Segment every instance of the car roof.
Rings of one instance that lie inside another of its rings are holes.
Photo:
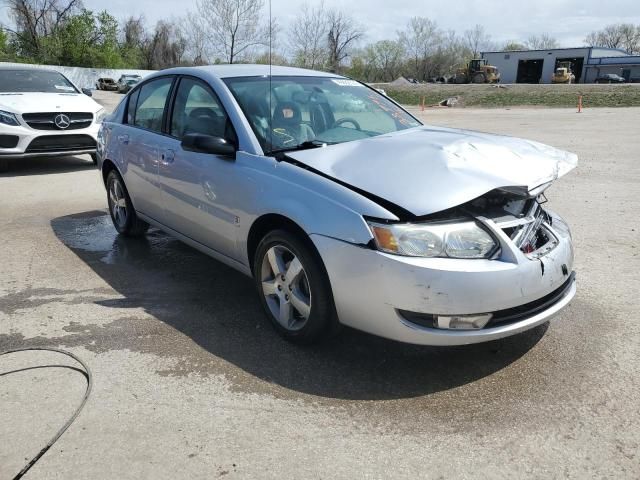
[[[219,78],[249,77],[262,76],[297,76],[324,77],[345,78],[337,74],[306,69],[294,67],[276,66],[272,66],[261,64],[234,64],[228,65],[218,65],[194,67],[179,67],[161,71],[157,74],[187,74],[196,71],[212,75]]]

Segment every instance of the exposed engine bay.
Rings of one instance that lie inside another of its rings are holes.
[[[525,197],[503,190],[494,190],[460,207],[472,215],[486,218],[494,222],[514,243],[521,251],[531,258],[537,258],[544,255],[550,251],[557,245],[558,241],[549,227],[553,224],[553,217],[540,206],[548,201],[542,193],[535,197]]]

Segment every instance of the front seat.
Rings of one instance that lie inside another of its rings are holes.
[[[295,145],[315,139],[315,134],[313,130],[309,125],[302,122],[300,106],[295,102],[288,101],[286,102],[278,102],[273,113],[273,120],[274,144],[285,147]]]

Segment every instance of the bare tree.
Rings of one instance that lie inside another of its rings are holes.
[[[210,50],[208,43],[207,27],[203,18],[194,12],[189,11],[185,17],[181,20],[181,28],[184,33],[185,38],[187,42],[187,53],[194,65],[203,65],[207,63],[209,58]]]
[[[206,27],[208,44],[213,53],[220,55],[230,64],[236,62],[243,56],[250,54],[254,47],[268,44],[268,40],[270,27],[262,25],[260,20],[263,16],[264,0],[197,0],[194,14],[198,16]]]
[[[635,26],[632,24],[612,24],[599,31],[590,32],[585,39],[585,44],[589,46],[622,49],[631,54],[640,54],[640,26]]]
[[[187,42],[181,31],[175,23],[164,21],[159,21],[156,26],[152,34],[146,40],[143,47],[143,52],[146,69],[163,69],[182,64],[184,61],[184,56]]]
[[[413,64],[413,74],[415,79],[425,80],[427,75],[427,64],[429,60],[436,52],[441,43],[442,35],[436,23],[428,18],[424,17],[413,17],[409,22],[406,31],[398,32],[399,40],[404,47]]]
[[[65,23],[71,17],[82,9],[82,0],[5,0],[9,12],[9,16],[15,24],[15,30],[10,30],[16,37],[21,50],[24,55],[41,58],[46,55],[43,44],[43,39],[57,32]]]
[[[466,44],[474,58],[477,58],[481,52],[492,48],[493,46],[490,35],[486,32],[484,27],[477,23],[474,28],[464,32],[464,37]]]
[[[528,49],[533,50],[543,50],[554,49],[560,47],[556,39],[552,37],[547,33],[544,33],[540,35],[532,35],[526,40],[525,44]]]
[[[123,21],[121,29],[121,43],[124,48],[140,48],[144,41],[146,36],[144,16],[135,17],[131,16]]]
[[[315,7],[311,7],[307,4],[303,4],[299,13],[294,20],[289,31],[289,47],[293,55],[294,63],[299,66],[306,68],[321,68],[326,64],[328,55],[327,44],[327,34],[329,29],[327,13],[324,7],[324,3],[322,2]]]
[[[338,72],[342,63],[350,54],[350,50],[364,35],[359,27],[351,17],[338,10],[332,10],[327,13],[328,24],[329,30],[327,36],[328,58],[329,67],[332,72]]]

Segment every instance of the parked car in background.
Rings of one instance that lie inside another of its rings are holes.
[[[8,67],[0,67],[0,169],[7,169],[10,160],[17,160],[27,157],[44,156],[49,157],[88,154],[96,161],[96,139],[99,127],[106,113],[102,107],[88,96],[91,91],[79,89],[63,75],[57,71],[34,68]]]
[[[619,75],[615,74],[605,74],[600,76],[594,81],[597,83],[625,83],[626,81],[624,78]]]
[[[99,78],[96,84],[96,88],[99,90],[114,91],[118,89],[118,87],[114,79],[105,77],[103,78]]]
[[[100,128],[98,146],[100,175],[107,191],[107,204],[115,229],[124,236],[143,236],[151,224],[253,278],[264,312],[279,333],[289,340],[304,343],[316,341],[343,324],[398,341],[429,345],[461,345],[503,338],[543,324],[565,307],[576,294],[571,233],[563,219],[544,206],[544,190],[578,165],[576,155],[531,141],[470,131],[424,125],[390,99],[362,83],[330,73],[262,65],[223,65],[162,70],[135,86]],[[343,109],[347,100],[365,107],[354,112]]]
[[[125,93],[129,92],[132,88],[140,82],[140,78],[121,77],[117,84],[117,89],[119,93]]]

